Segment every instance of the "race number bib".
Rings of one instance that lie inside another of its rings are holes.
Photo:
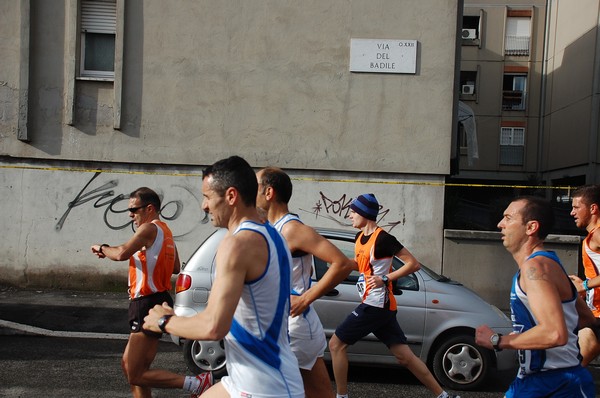
[[[359,295],[361,297],[361,301],[363,299],[366,289],[366,284],[364,274],[361,273],[357,281],[356,285]]]

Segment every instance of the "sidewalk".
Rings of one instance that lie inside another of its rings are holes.
[[[73,291],[42,289],[22,289],[4,286],[0,286],[0,334],[11,334],[20,333],[56,336],[75,333],[83,337],[114,338],[120,339],[128,337],[127,317],[128,297],[126,291],[119,293]]]

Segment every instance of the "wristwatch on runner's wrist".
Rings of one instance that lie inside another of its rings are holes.
[[[495,351],[498,351],[496,352],[503,350],[499,347],[500,341],[501,336],[502,338],[502,334],[495,333],[490,337],[490,341]]]
[[[166,328],[166,326],[168,322],[173,315],[165,315],[158,319],[158,326],[163,333],[167,333]]]

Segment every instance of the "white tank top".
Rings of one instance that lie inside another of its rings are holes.
[[[303,253],[292,253],[292,284],[291,295],[300,295],[310,288],[314,265],[314,259],[312,254],[301,252]],[[308,339],[312,339],[316,337],[321,337],[324,333],[320,320],[312,305],[300,316],[294,317],[290,316],[288,321],[290,336],[294,338]],[[274,227],[281,232],[285,224],[290,221],[302,222],[296,214],[288,213],[274,223]]]
[[[261,224],[247,221],[241,223],[234,233],[244,230],[251,230],[263,236],[268,245],[269,261],[264,273],[257,279],[246,283],[234,315],[230,331],[225,338],[225,346],[228,375],[223,384],[232,397],[272,398],[279,397],[299,398],[304,396],[304,389],[296,358],[290,348],[287,323],[289,312],[290,270],[291,256],[283,238],[269,223]]]

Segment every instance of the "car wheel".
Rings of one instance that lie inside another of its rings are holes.
[[[223,340],[217,341],[207,341],[185,340],[183,347],[183,353],[185,362],[188,368],[192,373],[197,374],[209,371],[213,371],[213,377],[218,379],[227,374],[225,353]]]
[[[473,336],[465,335],[458,335],[450,338],[442,343],[438,346],[433,359],[433,372],[435,376],[441,384],[451,389],[460,390],[474,390],[482,387],[491,373],[493,361],[491,351],[476,345]]]

